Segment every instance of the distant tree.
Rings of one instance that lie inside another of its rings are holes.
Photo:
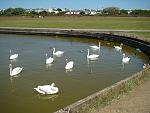
[[[39,16],[40,15],[44,17],[49,15],[49,12],[45,11],[41,11],[43,12],[39,12]]]
[[[63,10],[59,8],[58,9],[57,7],[57,11],[60,12]]]
[[[86,12],[82,11],[81,10],[80,15],[85,15],[85,13]]]
[[[32,11],[30,12],[30,16],[35,17],[33,16],[38,16],[40,14],[38,12]]]
[[[128,15],[128,10],[122,9],[120,11],[120,15]]]
[[[25,9],[21,8],[17,8],[13,9],[12,15],[20,15],[20,16],[25,14]]]
[[[3,15],[8,16],[12,16],[12,14],[14,10],[13,8],[9,8],[5,10],[4,9]]]
[[[132,10],[130,14],[130,15],[137,16],[150,16],[150,10],[146,10],[136,9],[137,10]]]
[[[112,15],[118,15],[120,13],[120,9],[117,7],[108,7],[104,9],[103,10],[104,15],[105,14]]]

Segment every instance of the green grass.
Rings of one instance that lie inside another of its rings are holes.
[[[89,16],[70,16],[72,17],[66,16],[55,16],[53,17],[39,18],[32,18],[14,17],[0,17],[0,27],[28,27],[37,28],[35,27],[42,28],[69,28],[74,29],[72,28],[85,29],[124,29],[133,30],[131,29],[140,30],[145,30],[150,29],[150,18],[146,17],[108,17]]]
[[[53,17],[39,18],[32,18],[14,17],[0,17],[0,27],[21,27],[38,28],[61,28],[80,29],[117,29],[136,30],[150,30],[150,17],[108,17],[90,16],[51,16]],[[140,37],[150,38],[150,32],[130,32]]]

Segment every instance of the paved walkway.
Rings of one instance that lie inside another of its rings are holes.
[[[119,99],[116,99],[111,103],[112,104],[101,109],[93,110],[92,109],[91,113],[150,113],[150,79],[148,79],[148,80],[144,82],[136,88],[131,91],[128,93],[124,94],[119,97]]]
[[[31,28],[17,27],[0,27],[0,29],[34,29],[38,30],[36,29],[49,30],[53,30],[51,31],[55,30],[58,31],[56,30],[60,31],[67,30],[71,31],[69,30],[78,31],[89,31],[93,32],[91,31],[96,32],[150,32],[150,30],[146,29],[148,30],[134,30],[120,29],[71,29],[57,28]]]

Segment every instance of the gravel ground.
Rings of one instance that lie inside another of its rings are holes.
[[[126,93],[122,95],[119,96],[119,98],[112,101],[111,105],[109,105],[105,107],[104,108],[91,110],[90,113],[150,113],[150,79],[149,79],[145,81],[140,85],[128,93]]]

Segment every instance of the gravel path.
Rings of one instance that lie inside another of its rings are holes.
[[[101,109],[93,110],[92,109],[91,113],[150,113],[150,79],[148,79],[148,80],[144,82],[136,88],[131,91],[128,93],[121,95],[119,98],[112,101],[111,105],[109,105]]]

